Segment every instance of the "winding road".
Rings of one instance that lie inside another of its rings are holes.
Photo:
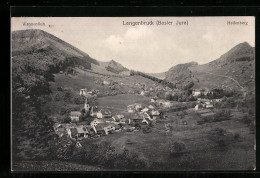
[[[211,75],[223,77],[228,78],[233,81],[240,87],[243,92],[245,92],[245,91],[244,87],[241,86],[238,81],[228,76],[215,74],[208,72],[202,72],[204,73],[211,74]]]

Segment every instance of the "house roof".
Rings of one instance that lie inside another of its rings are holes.
[[[117,116],[119,115],[116,115],[112,117],[116,120],[114,121],[120,121],[120,117]]]
[[[88,129],[85,127],[78,127],[77,130],[78,133],[88,133]]]
[[[106,123],[99,123],[96,127],[95,125],[96,130],[103,130],[105,126],[106,127],[110,125]]]
[[[204,89],[193,89],[193,91],[204,91]]]
[[[114,127],[117,125],[113,124],[110,124],[106,126],[103,128],[108,128],[111,127],[109,128]]]
[[[18,92],[22,92],[26,89],[23,87],[21,87],[17,89]]]
[[[115,121],[111,118],[103,118],[102,121]]]
[[[100,112],[104,115],[111,115],[111,112],[109,110],[105,109],[102,109],[98,112]]]
[[[153,110],[152,112],[151,110],[151,114],[155,116],[156,115],[160,115],[160,112],[158,111]]]
[[[96,118],[90,123],[94,122],[101,123],[103,123],[103,120],[102,120]]]

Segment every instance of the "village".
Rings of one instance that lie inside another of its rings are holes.
[[[177,107],[172,107],[172,102],[167,100],[162,99],[158,99],[158,97],[151,97],[150,104],[134,103],[127,106],[126,110],[121,113],[117,113],[113,116],[108,108],[99,108],[98,106],[89,104],[89,98],[96,98],[100,90],[89,89],[88,91],[86,88],[80,90],[79,95],[84,97],[85,101],[81,110],[79,111],[70,111],[70,123],[55,123],[54,126],[55,133],[60,137],[65,136],[70,139],[77,141],[77,145],[80,146],[80,143],[78,141],[85,139],[90,139],[97,138],[101,136],[106,136],[113,133],[118,132],[133,132],[142,130],[144,134],[151,132],[151,128],[155,125],[157,120],[162,120],[168,117],[166,113],[160,108],[169,108],[173,111],[180,111],[188,109],[194,110],[198,114],[202,117],[214,116],[214,112],[211,111],[214,107],[214,103],[218,103],[222,101],[222,99],[209,99],[199,97],[201,96],[208,96],[214,92],[222,93],[222,90],[212,90],[196,89],[192,90],[192,96],[196,98],[196,101],[193,101],[192,108],[181,105]],[[138,95],[145,96],[149,95],[153,88],[146,88],[145,90],[141,90]],[[162,90],[169,92],[170,88],[157,87],[156,90]],[[108,85],[111,83],[107,81],[104,81],[103,84]],[[183,121],[184,126],[188,122]],[[61,88],[57,88],[58,91],[62,90]]]

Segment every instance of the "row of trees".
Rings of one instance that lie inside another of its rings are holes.
[[[196,99],[194,97],[189,91],[177,92],[175,92],[169,91],[165,93],[165,99],[168,100],[182,102],[195,101]]]

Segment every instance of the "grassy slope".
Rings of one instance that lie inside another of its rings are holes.
[[[91,143],[95,143],[103,141],[107,141],[117,148],[118,151],[122,151],[125,147],[131,151],[138,152],[138,155],[149,163],[155,162],[156,161],[171,166],[171,170],[183,170],[187,169],[204,170],[238,170],[253,169],[255,160],[255,153],[253,149],[254,138],[254,134],[251,134],[247,126],[239,121],[242,118],[232,118],[232,120],[201,125],[197,125],[196,118],[189,116],[185,116],[184,120],[188,121],[188,125],[182,125],[182,120],[172,113],[168,120],[164,122],[156,124],[151,133],[145,134],[140,131],[132,132],[115,133],[111,135],[91,140],[87,140],[82,144],[86,146]],[[171,157],[168,144],[169,140],[181,141],[185,143],[187,148],[187,152],[190,155],[188,159],[189,164],[186,168],[178,164],[183,161],[183,157]],[[221,136],[216,136],[213,130],[216,128],[224,128],[227,132],[226,136],[222,136],[223,140],[227,141],[227,146],[223,149],[221,149],[217,146],[216,141]],[[174,129],[169,133],[165,133],[165,123],[172,123]],[[233,138],[236,132],[241,135],[241,140],[237,141]],[[240,117],[243,113],[239,113]]]

